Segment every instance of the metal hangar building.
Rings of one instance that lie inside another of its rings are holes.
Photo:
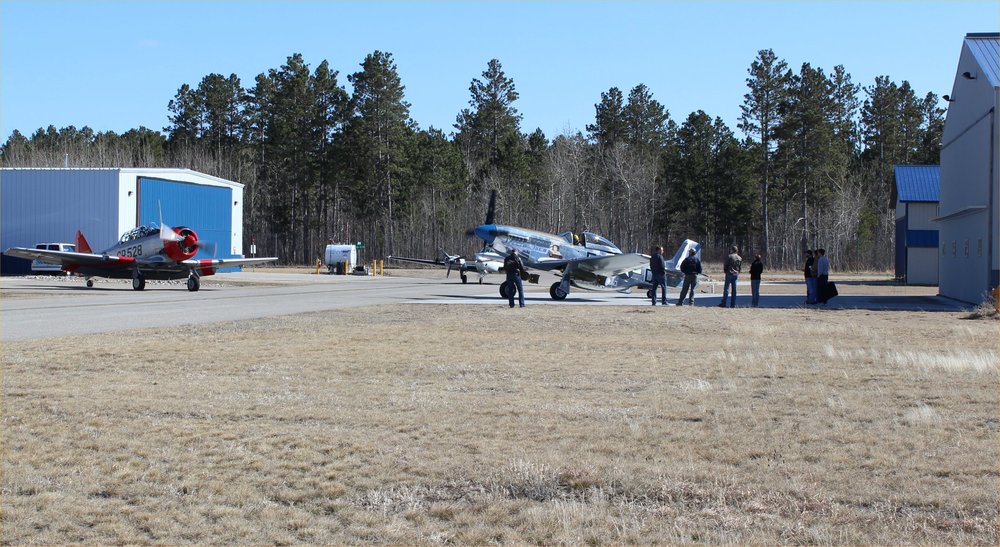
[[[939,270],[938,249],[939,239],[938,226],[934,220],[939,214],[939,166],[896,165],[894,169],[897,189],[896,221],[895,276],[907,284],[916,285],[937,285]]]
[[[970,33],[964,38],[951,95],[944,98],[949,101],[942,140],[940,163],[940,214],[938,218],[940,251],[939,292],[943,296],[974,304],[982,302],[987,292],[998,286],[998,233],[1000,229],[999,207],[1000,191],[997,149],[1000,138],[996,111],[1000,108],[1000,33]]]
[[[199,240],[215,242],[215,258],[237,258],[243,256],[243,184],[184,169],[100,168],[2,168],[0,176],[0,250],[12,247],[32,247],[41,242],[74,242],[77,229],[83,233],[96,253],[117,242],[122,234],[140,225],[159,225],[161,220],[169,226],[187,226],[197,233]],[[4,275],[29,273],[30,261],[3,255],[0,270]],[[212,258],[202,250],[196,258]]]

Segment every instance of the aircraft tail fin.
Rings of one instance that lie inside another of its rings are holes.
[[[701,244],[692,240],[686,239],[682,243],[675,254],[667,263],[667,267],[671,269],[678,269],[683,261],[688,255],[689,250],[694,250],[696,256],[700,259]]]
[[[83,231],[77,230],[76,235],[76,251],[83,253],[93,253],[93,251],[82,232]]]

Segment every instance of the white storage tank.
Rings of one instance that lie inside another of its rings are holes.
[[[326,246],[325,255],[325,263],[329,272],[339,274],[348,274],[357,263],[357,247],[353,244],[330,244]]]

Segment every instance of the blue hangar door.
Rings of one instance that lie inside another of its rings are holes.
[[[232,193],[230,188],[202,185],[144,177],[140,177],[138,183],[138,220],[140,225],[159,225],[161,208],[164,223],[172,227],[185,226],[193,230],[197,234],[199,241],[214,243],[216,248],[214,258],[235,258],[230,252],[232,227]],[[211,249],[199,249],[195,259],[212,259]]]

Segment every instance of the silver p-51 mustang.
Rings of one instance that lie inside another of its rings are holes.
[[[555,272],[562,279],[550,286],[549,294],[553,300],[564,300],[570,293],[571,287],[589,290],[610,290],[627,292],[635,287],[648,289],[652,287],[648,270],[650,256],[639,253],[624,253],[608,239],[595,233],[587,231],[577,234],[566,232],[558,235],[514,226],[494,224],[495,193],[491,198],[485,223],[469,231],[483,240],[486,246],[503,255],[514,249],[527,269]],[[666,263],[671,285],[677,286],[684,279],[678,268],[688,249],[693,248],[700,254],[700,245],[687,239],[672,260]],[[509,289],[505,280],[500,287],[500,295],[506,297]],[[537,282],[537,277],[530,281]]]

